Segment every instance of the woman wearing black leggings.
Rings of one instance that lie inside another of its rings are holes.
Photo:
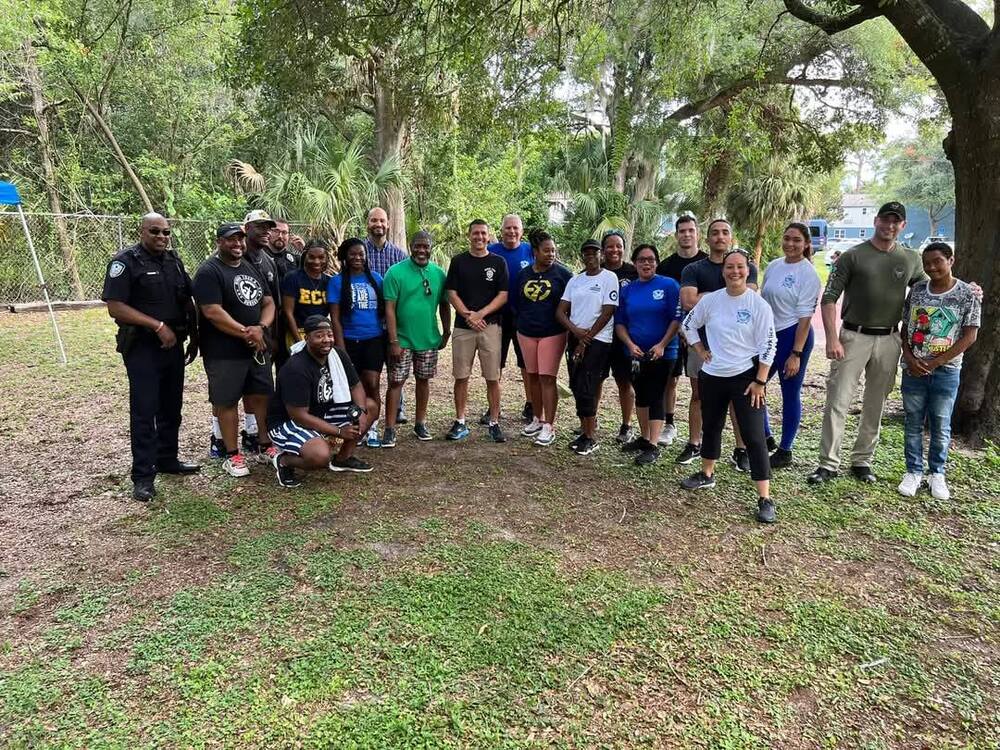
[[[715,465],[721,454],[721,437],[730,403],[734,406],[737,423],[747,447],[753,478],[759,493],[757,520],[763,523],[774,523],[775,507],[769,492],[770,467],[764,427],[765,388],[770,367],[775,357],[776,343],[773,314],[767,303],[746,284],[749,271],[749,259],[743,250],[734,250],[725,255],[722,267],[726,288],[705,295],[684,319],[683,335],[705,363],[699,377],[703,423],[702,432],[702,470],[681,482],[684,489],[704,489],[713,487]],[[706,340],[702,340],[698,332],[703,326]]]

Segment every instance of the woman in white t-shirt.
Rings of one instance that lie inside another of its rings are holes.
[[[782,468],[792,465],[794,440],[800,424],[802,412],[801,391],[814,341],[811,323],[821,291],[821,282],[811,260],[812,254],[809,228],[801,222],[792,222],[784,230],[782,241],[783,258],[775,260],[768,264],[760,294],[772,309],[777,338],[776,355],[768,379],[777,373],[782,393],[782,427],[780,444],[775,446],[771,431],[770,422],[765,408],[765,428],[769,450],[773,451],[770,458],[770,468]]]
[[[772,309],[756,292],[748,288],[749,259],[744,250],[731,250],[723,258],[723,276],[727,287],[704,295],[687,316],[683,324],[684,337],[705,363],[699,376],[702,416],[702,470],[681,482],[684,489],[703,489],[715,487],[714,470],[721,453],[721,438],[730,404],[734,407],[737,423],[747,448],[753,478],[759,494],[757,521],[771,524],[775,519],[775,507],[769,492],[770,467],[764,431],[764,411],[766,379],[775,355],[776,339]],[[698,332],[704,327],[705,341]]]
[[[580,247],[584,270],[569,281],[561,297],[555,317],[569,333],[566,352],[571,388],[576,404],[577,415],[580,420],[580,435],[569,445],[578,455],[588,455],[597,449],[596,414],[600,391],[611,350],[614,324],[613,317],[619,301],[619,284],[617,276],[613,272],[601,268],[603,254],[600,243],[595,240],[588,240]]]

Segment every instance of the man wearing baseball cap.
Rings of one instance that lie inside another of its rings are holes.
[[[874,235],[843,253],[831,272],[821,300],[821,309],[826,338],[826,355],[831,361],[820,448],[819,466],[808,478],[809,483],[819,484],[837,477],[840,464],[840,450],[846,414],[863,375],[865,383],[860,423],[850,460],[851,472],[857,480],[869,483],[878,481],[871,467],[878,440],[884,404],[893,387],[900,359],[901,345],[898,330],[907,288],[925,278],[920,255],[898,244],[897,239],[906,224],[906,209],[900,202],[891,201],[881,206],[874,220]],[[838,332],[835,303],[844,295],[841,313],[842,323]]]

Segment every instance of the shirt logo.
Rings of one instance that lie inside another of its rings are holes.
[[[333,396],[332,391],[332,381],[328,366],[321,367],[319,380],[317,386],[317,402],[324,403],[331,401]]]
[[[523,259],[520,263],[520,268],[525,268],[529,266],[530,265],[529,261]]]
[[[901,280],[904,276],[904,269],[898,266],[893,269],[893,275],[897,280]]]
[[[526,298],[534,302],[542,301],[546,299],[550,296],[552,289],[551,281],[542,279],[529,280],[524,284],[523,291]]]
[[[620,288],[624,288],[626,286],[630,283],[630,280],[626,278],[622,278],[620,281]]]
[[[491,268],[485,268],[485,277],[487,281],[492,281],[494,277],[495,273],[495,269]]]
[[[747,309],[741,309],[737,311],[736,316],[737,323],[744,325],[748,325],[751,321],[751,312]]]
[[[652,291],[652,298],[655,300],[662,300],[664,297],[664,290],[661,289],[657,289]]]
[[[611,290],[609,294],[609,299],[612,301],[617,301],[619,296],[617,290]]]
[[[121,262],[116,260],[112,262],[109,268],[109,278],[117,278],[123,273],[125,269],[125,265]]]
[[[234,277],[234,290],[238,300],[247,307],[254,307],[261,301],[263,294],[262,289],[257,279],[252,276],[244,274],[240,274]]]
[[[370,285],[366,282],[356,283],[352,284],[352,296],[355,309],[377,309],[377,296],[373,293]]]
[[[781,285],[785,288],[792,288],[795,284],[795,278],[793,274],[787,274],[784,278]]]

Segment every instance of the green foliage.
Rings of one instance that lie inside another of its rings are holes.
[[[955,196],[955,180],[952,166],[941,146],[945,133],[937,123],[923,122],[915,138],[889,144],[886,150],[888,164],[882,185],[882,192],[896,196],[901,201],[921,207],[927,211],[931,222],[931,234],[935,233],[936,224],[954,210]]]

